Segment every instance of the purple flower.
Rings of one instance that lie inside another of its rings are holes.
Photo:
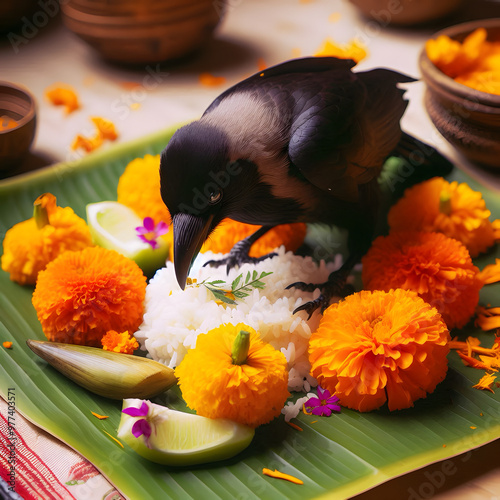
[[[169,227],[164,221],[160,221],[156,226],[154,220],[150,217],[146,217],[143,221],[143,226],[139,226],[135,228],[138,236],[143,242],[147,243],[151,246],[153,250],[159,246],[157,240],[158,237],[168,232]]]
[[[148,441],[152,431],[149,423],[146,418],[137,420],[133,425],[132,430],[133,436],[137,438],[143,435],[146,439],[146,443],[149,447]],[[122,412],[130,416],[135,417],[147,417],[149,409],[148,403],[144,401],[140,408],[129,407],[122,410]]]
[[[340,399],[336,396],[331,396],[330,392],[326,389],[322,389],[319,385],[317,388],[318,398],[313,397],[308,399],[304,405],[306,409],[315,415],[322,416],[330,416],[333,411],[341,412],[341,406],[337,404]]]

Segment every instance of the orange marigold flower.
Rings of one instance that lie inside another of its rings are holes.
[[[450,329],[463,327],[473,315],[479,300],[479,292],[483,284],[478,276],[479,270],[473,263],[467,249],[458,241],[439,233],[431,233],[411,231],[391,233],[388,237],[378,237],[363,259],[362,279],[365,288],[369,290],[389,290],[395,288],[401,288],[415,291],[427,302],[437,309]]]
[[[482,330],[487,331],[495,329],[500,328],[500,307],[496,307],[488,308],[482,306],[478,306],[476,312],[477,315],[475,321],[475,325],[481,328]]]
[[[341,302],[332,305],[325,311],[318,328],[311,336],[309,350],[311,373],[322,387],[337,395],[342,405],[364,412],[377,409],[387,402],[390,411],[411,407],[414,401],[433,392],[438,383],[444,379],[447,371],[447,361],[449,332],[438,311],[412,291],[398,289],[387,292],[379,291],[362,291],[349,296]]]
[[[2,344],[5,349],[11,349],[13,345],[13,342],[9,341],[4,341]]]
[[[119,179],[117,190],[117,201],[129,207],[136,212],[140,218],[151,217],[157,225],[161,220],[170,225],[171,219],[170,214],[161,197],[159,168],[160,162],[160,155],[146,155],[142,158],[137,158],[131,161],[126,167]]]
[[[491,212],[487,209],[481,193],[473,190],[465,183],[454,182],[450,183],[440,176],[418,184],[406,190],[404,196],[389,210],[388,221],[391,231],[415,231],[440,232],[463,243],[468,249],[471,256],[475,257],[493,245],[498,237],[493,225],[489,219]]]
[[[358,63],[362,60],[367,57],[368,53],[367,47],[355,40],[350,41],[348,44],[340,45],[336,43],[332,38],[326,38],[322,45],[314,55],[314,56],[319,57],[329,56],[344,59],[351,59]]]
[[[135,338],[135,337],[130,335],[128,331],[120,333],[114,330],[110,330],[102,337],[101,342],[104,350],[127,354],[132,354],[139,346],[139,344]]]
[[[146,278],[135,262],[114,251],[98,247],[90,247],[78,252],[66,252],[54,260],[39,275],[32,300],[44,333],[49,340],[61,342],[100,347],[102,338],[109,330],[122,331],[136,331],[142,321],[143,307],[146,285]]]
[[[66,84],[56,84],[46,89],[45,95],[50,102],[54,105],[61,105],[65,106],[65,110],[67,114],[68,114],[80,108],[78,96],[74,88]]]
[[[496,40],[492,41],[487,40],[488,33],[482,26],[471,33],[461,43],[442,34],[436,39],[427,40],[426,47],[428,57],[440,70],[457,82],[484,92],[495,94],[500,94],[500,42]]]
[[[303,243],[307,230],[306,224],[300,223],[294,223],[276,226],[255,242],[252,246],[249,255],[253,257],[259,257],[265,255],[284,244],[287,251],[296,251]],[[204,244],[201,250],[202,252],[211,251],[215,253],[228,253],[236,243],[255,232],[260,226],[242,223],[229,219],[224,219]]]
[[[189,350],[175,371],[186,404],[200,415],[212,418],[226,418],[253,427],[266,423],[279,416],[286,400],[290,395],[287,388],[288,380],[287,363],[284,355],[268,344],[263,342],[256,331],[244,324],[225,324],[197,337],[196,347]],[[250,334],[243,337],[242,330]]]
[[[10,274],[10,279],[21,284],[35,284],[39,273],[53,260],[59,255],[69,250],[76,251],[92,245],[92,239],[90,231],[85,221],[76,215],[70,207],[57,207],[56,202],[56,197],[49,193],[45,193],[37,198],[34,203],[34,216],[29,219],[15,225],[7,231],[3,244],[4,251],[0,261],[2,269]]]

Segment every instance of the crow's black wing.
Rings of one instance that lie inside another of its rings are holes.
[[[206,110],[204,114],[211,112],[224,99],[235,92],[246,91],[260,90],[264,87],[268,88],[274,86],[275,83],[281,84],[285,81],[284,76],[293,85],[297,76],[306,75],[314,78],[314,74],[320,74],[325,72],[338,71],[344,71],[349,72],[351,68],[355,65],[355,62],[349,59],[340,59],[333,57],[310,57],[291,60],[265,69],[234,85],[225,91],[214,100]]]
[[[291,162],[309,182],[339,198],[349,201],[357,201],[359,186],[370,182],[378,176],[384,161],[398,143],[401,135],[400,120],[408,103],[403,97],[404,91],[397,87],[398,83],[415,81],[414,79],[389,70],[378,69],[363,73],[333,72],[321,76],[321,89],[313,100],[304,103],[297,113],[292,127],[289,148],[289,155]],[[329,76],[329,80],[325,82],[325,76]]]

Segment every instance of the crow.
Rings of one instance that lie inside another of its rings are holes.
[[[255,260],[248,257],[248,250],[254,241],[275,225],[299,222],[319,222],[347,229],[349,256],[339,270],[331,274],[327,282],[320,285],[322,292],[321,297],[294,310],[305,310],[310,314],[319,307],[325,309],[333,295],[345,295],[347,275],[371,245],[380,203],[378,179],[385,161],[391,154],[407,155],[423,144],[401,131],[400,122],[408,103],[399,84],[414,82],[413,78],[388,69],[379,68],[363,72],[353,72],[354,61],[329,57],[292,59],[264,70],[231,87],[214,100],[199,119],[177,130],[162,153],[160,164],[161,196],[172,217],[174,245],[174,266],[179,285],[184,289],[191,264],[209,235],[224,218],[262,226],[252,235],[238,243],[223,262],[229,267]],[[426,162],[450,163],[435,150],[427,146]],[[290,285],[305,289],[319,286],[297,282]]]

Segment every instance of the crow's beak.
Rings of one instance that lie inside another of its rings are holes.
[[[186,285],[186,280],[192,263],[198,254],[211,229],[211,225],[213,220],[213,214],[206,218],[183,213],[179,213],[173,216],[174,252],[174,266],[177,280],[181,288],[184,289]]]

